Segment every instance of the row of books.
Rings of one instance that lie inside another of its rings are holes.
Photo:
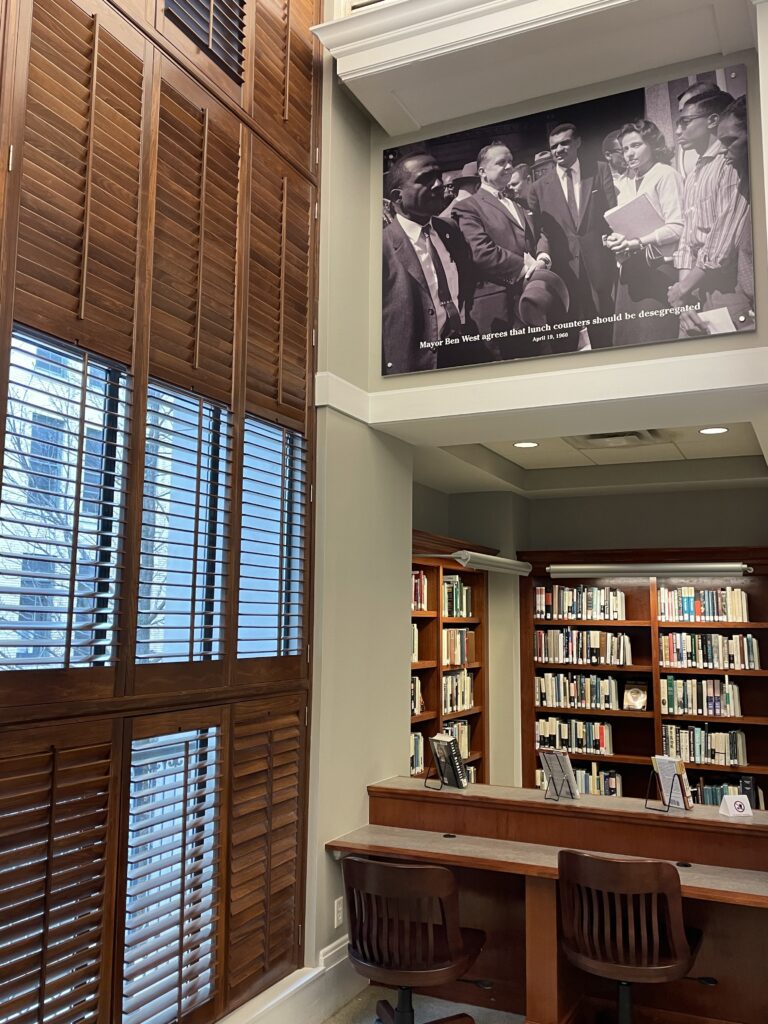
[[[411,708],[411,715],[421,714],[425,708],[425,704],[422,693],[421,684],[421,679],[415,675],[411,675],[411,698],[410,702]]]
[[[442,615],[448,617],[469,617],[473,615],[472,604],[471,587],[465,585],[459,575],[444,575],[442,586]]]
[[[760,669],[760,654],[757,639],[751,634],[741,634],[725,635],[710,633],[694,633],[673,632],[659,636],[659,657],[662,667],[683,667],[741,669]]]
[[[535,735],[537,748],[562,750],[575,753],[613,754],[612,731],[610,723],[585,720],[566,719],[551,716],[537,719],[535,725]]]
[[[676,678],[670,675],[661,679],[661,712],[671,714],[707,715],[733,718],[742,716],[739,688],[738,684],[716,678],[702,679]]]
[[[730,587],[715,589],[700,589],[690,586],[671,588],[658,586],[658,621],[702,621],[745,622],[749,620],[747,598],[746,592],[738,588]]]
[[[535,704],[540,707],[563,707],[619,710],[618,681],[612,677],[602,677],[592,674],[554,672],[547,672],[542,675],[537,675],[535,681]]]
[[[731,730],[723,732],[710,731],[708,726],[689,725],[691,726],[667,724],[662,725],[662,751],[664,755],[691,763],[733,766],[744,765],[748,763],[745,733],[741,730]]]
[[[410,775],[416,775],[424,771],[424,737],[419,731],[412,731],[410,734]]]
[[[625,633],[609,633],[599,630],[584,630],[566,627],[559,629],[536,630],[534,634],[534,659],[544,662],[632,665],[631,638]]]
[[[428,610],[428,579],[424,570],[412,570],[412,594],[411,605],[412,611],[423,611]]]
[[[622,775],[616,771],[601,769],[596,762],[592,762],[591,769],[574,767],[573,772],[576,782],[578,792],[586,795],[609,796],[622,796]],[[546,779],[544,773],[541,769],[536,769],[536,785],[543,790],[546,790]]]
[[[472,672],[465,669],[444,674],[442,680],[442,709],[443,713],[465,710],[474,707],[474,680]]]
[[[626,601],[624,592],[614,588],[579,585],[572,587],[554,585],[550,587],[534,587],[534,614],[537,619],[572,619],[621,620],[626,619]]]
[[[460,665],[476,661],[476,647],[474,630],[464,627],[445,627],[442,632],[442,662],[446,665]]]
[[[443,732],[455,737],[458,743],[461,756],[466,759],[470,756],[470,725],[468,720],[464,719],[457,719],[443,725]]]
[[[694,803],[715,806],[719,806],[724,796],[746,796],[753,809],[765,810],[765,801],[763,788],[757,785],[753,776],[741,776],[737,783],[718,783],[705,780],[701,775],[698,782],[690,788]]]

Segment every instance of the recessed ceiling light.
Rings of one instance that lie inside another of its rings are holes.
[[[515,442],[514,447],[523,449],[534,448],[538,447],[538,442],[526,441],[519,442]]]
[[[728,428],[720,426],[718,427],[708,427],[699,429],[699,433],[703,435],[716,435],[723,434],[728,432]]]

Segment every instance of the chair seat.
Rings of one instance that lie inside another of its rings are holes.
[[[701,931],[686,928],[685,932],[691,954],[685,959],[667,961],[663,960],[652,966],[645,966],[635,963],[629,964],[604,960],[594,960],[564,946],[564,951],[570,962],[580,969],[588,973],[615,981],[645,984],[665,983],[678,980],[688,975],[692,968],[700,947],[702,936]]]
[[[395,984],[405,987],[424,987],[452,982],[462,976],[475,961],[485,942],[486,936],[483,931],[461,927],[460,932],[463,945],[463,955],[454,961],[449,960],[444,934],[435,929],[434,944],[434,962],[428,969],[409,966],[403,951],[401,961],[396,967],[377,964],[364,959],[349,945],[348,950],[350,961],[359,972],[373,981],[385,985]]]

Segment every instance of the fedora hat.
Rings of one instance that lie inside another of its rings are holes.
[[[547,269],[539,268],[532,273],[525,285],[519,301],[519,317],[524,325],[532,327],[541,327],[547,324],[553,325],[564,319],[569,307],[569,297],[566,285],[558,275]]]
[[[468,181],[479,181],[479,177],[476,160],[471,162],[466,163],[460,171],[455,172],[455,176],[452,180],[455,182]]]

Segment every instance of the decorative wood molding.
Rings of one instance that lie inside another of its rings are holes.
[[[317,408],[328,407],[349,416],[366,424],[370,424],[370,406],[371,394],[348,381],[328,371],[324,371],[316,373],[315,384],[315,404]]]

